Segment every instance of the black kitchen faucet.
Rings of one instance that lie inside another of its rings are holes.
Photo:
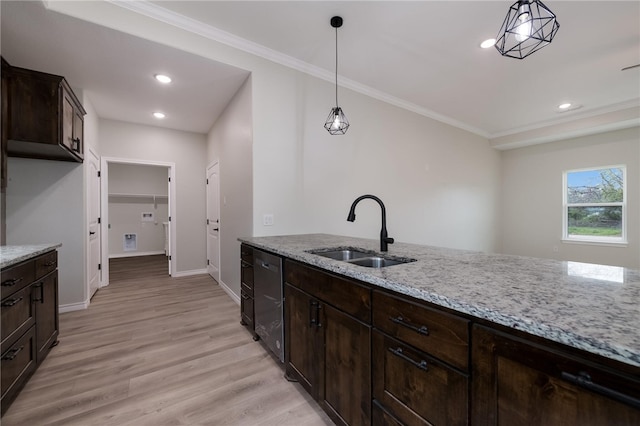
[[[367,194],[361,196],[354,200],[351,206],[347,219],[347,221],[354,222],[355,220],[355,209],[357,204],[362,200],[368,198],[376,201],[380,205],[382,213],[382,226],[380,236],[380,250],[384,252],[388,251],[388,244],[394,243],[394,239],[388,236],[386,225],[386,210],[384,204],[381,199],[373,195]]]

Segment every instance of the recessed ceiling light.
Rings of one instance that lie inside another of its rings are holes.
[[[571,107],[573,105],[570,103],[563,103],[559,105],[558,104],[558,108],[562,110],[565,110]]]
[[[154,111],[153,116],[158,119],[162,119],[166,117],[164,113],[160,112],[155,112]]]
[[[171,82],[172,80],[169,76],[161,74],[155,74],[154,76],[156,80],[162,83],[167,84]]]
[[[496,42],[496,39],[492,38],[491,38],[482,42],[480,45],[481,48],[486,49],[494,46]]]

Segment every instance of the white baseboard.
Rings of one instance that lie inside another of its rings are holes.
[[[237,305],[240,305],[241,303],[240,297],[231,290],[225,283],[220,280],[218,283],[220,286],[230,297]]]
[[[138,252],[123,253],[117,254],[112,254],[108,255],[109,259],[116,258],[135,257],[140,256],[161,255],[165,255],[165,254],[164,250],[160,251]]]
[[[59,313],[63,313],[81,310],[87,309],[89,305],[89,301],[86,301],[82,302],[76,303],[61,305],[59,305]]]
[[[177,271],[172,273],[172,277],[182,277],[194,275],[207,274],[208,272],[206,268],[204,269],[193,270],[181,271]]]

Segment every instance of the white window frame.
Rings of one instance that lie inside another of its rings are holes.
[[[563,236],[562,241],[565,242],[606,245],[610,244],[615,245],[625,245],[628,243],[627,238],[627,170],[626,165],[617,164],[619,165],[599,166],[577,169],[567,170],[563,172],[563,183],[562,187],[563,193]],[[567,175],[570,173],[608,169],[617,168],[622,169],[623,183],[623,201],[614,203],[568,203],[567,198],[568,188]],[[614,207],[620,206],[622,211],[621,228],[621,237],[571,236],[570,236],[568,226],[568,211],[569,207]]]

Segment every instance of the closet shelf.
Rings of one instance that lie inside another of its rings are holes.
[[[164,204],[168,203],[168,195],[153,194],[149,194],[113,193],[109,193],[109,202],[119,203],[153,203],[156,208],[158,203]]]

